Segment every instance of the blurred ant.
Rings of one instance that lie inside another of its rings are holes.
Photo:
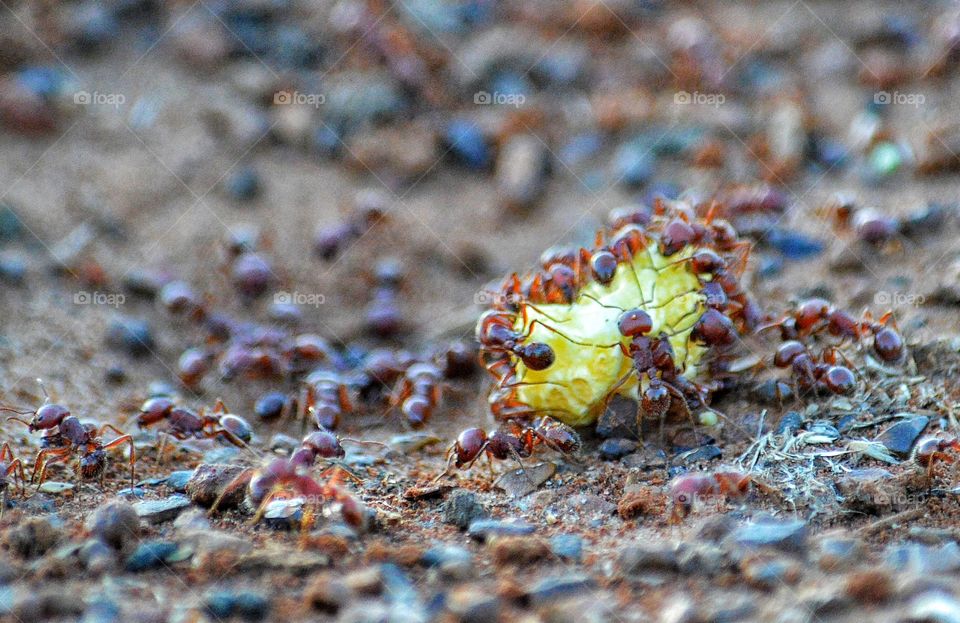
[[[198,413],[186,407],[180,407],[167,397],[160,396],[151,398],[144,402],[137,417],[138,428],[146,428],[162,421],[166,421],[166,428],[158,432],[159,443],[158,456],[162,462],[168,436],[178,440],[222,437],[235,446],[249,449],[248,444],[252,437],[252,429],[244,418],[228,412],[222,400],[217,399],[211,415],[206,415],[202,407]]]
[[[402,265],[395,258],[379,261],[375,270],[375,286],[373,292],[373,298],[367,307],[365,320],[367,329],[377,337],[386,338],[396,335],[401,329],[403,324],[402,316],[397,301],[403,276]]]
[[[45,403],[35,410],[20,410],[0,405],[0,410],[13,412],[19,415],[33,415],[29,421],[15,416],[6,419],[26,425],[31,433],[40,430],[44,431],[40,449],[35,457],[31,484],[37,479],[39,488],[45,479],[47,468],[52,464],[69,460],[72,454],[78,455],[75,471],[80,480],[99,478],[102,487],[107,451],[128,443],[130,451],[131,489],[135,483],[135,470],[136,454],[132,437],[109,423],[98,427],[93,423],[83,423],[63,405],[49,402],[50,398],[41,381],[40,385],[45,397]],[[111,430],[119,436],[105,445],[100,438],[105,430]]]
[[[298,402],[297,419],[305,425],[307,416],[312,415],[316,426],[321,429],[332,430],[338,427],[343,416],[354,410],[350,389],[341,376],[334,372],[325,370],[319,370],[307,377],[301,392],[301,396]]]
[[[492,473],[492,460],[506,460],[512,458],[523,468],[521,459],[530,457],[539,446],[543,446],[567,456],[576,453],[581,447],[580,437],[572,428],[552,418],[542,416],[529,425],[513,421],[509,423],[511,430],[499,429],[488,435],[483,429],[475,427],[466,429],[459,434],[456,441],[448,448],[446,455],[447,466],[445,470],[435,478],[436,482],[450,473],[451,467],[459,469],[468,469],[482,456],[486,456]]]
[[[430,418],[440,403],[442,394],[443,373],[434,363],[418,362],[410,366],[399,381],[391,399],[393,405],[399,405],[400,409],[408,424],[415,428],[423,426]]]
[[[913,451],[913,460],[918,464],[926,468],[928,482],[932,479],[934,468],[937,461],[941,461],[945,463],[952,463],[957,460],[950,451],[956,452],[960,451],[960,438],[948,438],[926,437],[916,444]]]
[[[240,489],[247,488],[247,498],[257,509],[249,525],[254,525],[259,522],[271,501],[287,495],[303,496],[317,505],[330,501],[340,503],[344,520],[350,525],[357,528],[363,527],[366,521],[366,513],[364,505],[341,485],[343,474],[355,479],[355,476],[338,465],[329,466],[322,474],[332,470],[337,472],[326,482],[321,484],[309,475],[302,461],[279,458],[273,460],[260,469],[246,469],[226,486],[212,506],[209,512],[214,513],[222,500]],[[306,511],[300,524],[305,528],[310,525],[312,511]]]
[[[690,514],[696,501],[716,496],[718,505],[725,499],[738,499],[744,497],[754,485],[763,490],[767,489],[766,485],[758,482],[748,473],[733,470],[704,473],[689,473],[678,476],[672,480],[669,486],[672,503],[672,510],[669,523],[678,523]]]

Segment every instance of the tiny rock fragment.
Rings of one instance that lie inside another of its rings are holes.
[[[520,498],[533,492],[556,472],[556,465],[551,462],[545,462],[539,464],[518,469],[505,473],[497,480],[496,484],[514,498]]]
[[[233,482],[246,469],[241,466],[222,464],[202,464],[194,472],[192,476],[185,485],[185,490],[192,503],[209,508],[217,499],[228,485]],[[225,496],[220,502],[219,508],[228,509],[238,507],[243,500],[246,492],[246,486],[237,486],[234,492]]]

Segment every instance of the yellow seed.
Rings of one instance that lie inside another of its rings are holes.
[[[698,249],[691,246],[668,258],[661,255],[652,243],[647,250],[636,254],[632,262],[620,262],[613,279],[606,285],[594,281],[583,287],[572,304],[524,305],[525,313],[519,314],[515,330],[529,335],[528,342],[544,342],[552,348],[556,358],[553,365],[542,371],[528,370],[521,361],[516,361],[517,373],[516,399],[544,415],[551,415],[569,425],[582,426],[595,421],[612,392],[637,397],[638,379],[630,360],[617,344],[629,345],[630,339],[621,335],[618,329],[618,320],[623,310],[643,307],[654,321],[650,335],[655,336],[662,331],[672,335],[669,339],[676,356],[676,365],[688,379],[693,380],[698,375],[698,365],[707,348],[688,340],[693,326],[706,309],[701,282],[685,260]]]

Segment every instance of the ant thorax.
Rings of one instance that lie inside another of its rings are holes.
[[[707,347],[690,341],[691,330],[707,308],[707,298],[701,283],[711,280],[710,274],[696,275],[688,258],[706,246],[689,245],[669,256],[663,256],[658,247],[656,234],[646,230],[647,244],[628,259],[619,260],[614,277],[606,283],[591,278],[577,290],[572,302],[563,304],[520,302],[514,330],[525,336],[524,343],[540,342],[549,345],[555,354],[555,362],[544,370],[533,370],[513,356],[515,376],[507,386],[513,386],[511,398],[540,414],[549,414],[569,425],[582,426],[595,422],[613,392],[637,398],[638,387],[645,387],[650,379],[632,372],[633,362],[627,355],[631,341],[618,330],[618,320],[625,310],[643,308],[652,319],[651,338],[666,333],[674,352],[676,369],[688,379],[695,379]],[[495,402],[501,394],[493,392],[490,402]]]

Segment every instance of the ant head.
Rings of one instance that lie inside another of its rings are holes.
[[[626,337],[635,337],[647,334],[652,329],[653,323],[652,319],[648,313],[640,307],[634,309],[625,311],[620,317],[618,321],[618,328],[620,333]]]
[[[532,370],[543,370],[549,368],[555,360],[555,354],[552,348],[547,344],[540,342],[533,342],[519,347],[517,353],[527,367]]]
[[[30,432],[34,432],[38,430],[45,430],[53,428],[61,424],[64,419],[70,415],[70,411],[62,405],[54,403],[46,403],[34,412],[33,417],[27,424]],[[23,421],[16,418],[9,418],[19,421]]]

